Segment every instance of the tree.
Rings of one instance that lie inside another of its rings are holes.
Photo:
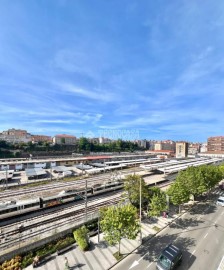
[[[135,206],[138,207],[140,206],[140,182],[141,184],[142,196],[142,200],[143,204],[146,204],[148,201],[149,197],[148,188],[145,182],[140,176],[136,175],[128,175],[124,180],[124,190],[127,192],[129,201]]]
[[[175,179],[177,180],[172,184],[171,185],[167,191],[167,193],[170,198],[171,202],[175,205],[179,205],[179,213],[180,211],[180,205],[189,201],[189,197],[191,193],[190,192],[183,184],[179,179]]]
[[[104,233],[105,235],[105,239],[109,244],[113,245],[117,243],[119,244],[118,253],[119,256],[120,254],[120,243],[122,238],[126,238],[134,240],[136,237],[139,231],[140,225],[139,227],[139,222],[136,208],[130,204],[126,205],[123,205],[113,206],[106,208],[101,209],[100,213],[101,217],[100,226],[101,224],[101,229]]]
[[[148,214],[151,216],[159,216],[162,211],[167,210],[167,205],[166,196],[165,192],[161,191],[158,187],[154,187],[149,190],[151,193],[152,194],[149,205],[149,209]]]
[[[187,170],[179,172],[177,178],[175,180],[179,182],[179,186],[182,185],[182,188],[188,190],[190,194],[195,196],[200,195],[208,191],[216,185],[222,178],[222,172],[221,172],[219,167],[212,165],[201,165],[203,166],[196,167],[190,166],[192,167],[187,168]]]

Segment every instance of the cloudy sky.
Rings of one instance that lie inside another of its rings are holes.
[[[0,131],[15,128],[26,129],[29,133],[52,135],[64,133],[78,136],[92,136],[123,137],[127,136],[134,139],[166,139],[196,141],[206,141],[209,136],[224,135],[224,0],[194,0],[160,0],[154,1],[140,0],[14,0],[0,0]]]

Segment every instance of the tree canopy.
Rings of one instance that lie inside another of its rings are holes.
[[[203,166],[193,167],[193,166],[188,168],[184,171],[179,172],[175,182],[171,185],[167,192],[171,200],[174,205],[180,205],[189,201],[190,195],[198,196],[208,191],[216,185],[222,180],[223,176],[222,170],[219,166],[209,165],[201,165]]]
[[[101,229],[104,233],[105,237],[104,238],[109,244],[113,245],[117,243],[119,244],[119,249],[118,251],[120,255],[120,242],[122,238],[135,239],[139,231],[140,225],[139,227],[139,222],[137,213],[137,209],[132,205],[130,204],[126,204],[128,205],[123,205],[113,206],[106,208],[101,209],[100,214],[100,219],[101,219],[100,223]]]
[[[139,175],[135,175],[135,174],[133,175],[128,175],[124,180],[124,189],[127,193],[129,201],[135,206],[138,207],[140,206],[140,183],[141,185],[142,204],[147,204],[149,197],[148,188],[144,180]]]
[[[161,212],[167,210],[167,204],[166,197],[166,193],[159,188],[158,187],[154,187],[149,189],[149,193],[151,194],[148,209],[148,215],[151,216],[159,216]]]

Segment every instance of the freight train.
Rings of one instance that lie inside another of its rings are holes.
[[[33,212],[40,209],[49,208],[54,206],[63,204],[69,202],[85,199],[85,195],[87,191],[87,197],[95,196],[101,194],[108,192],[117,190],[122,189],[124,185],[123,181],[117,181],[115,182],[108,182],[104,184],[96,184],[91,187],[88,187],[86,191],[84,188],[65,190],[54,196],[48,197],[38,198],[27,201],[11,201],[0,203],[0,221],[4,219],[15,217],[21,215],[25,213]]]

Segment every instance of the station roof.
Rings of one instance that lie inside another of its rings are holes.
[[[75,167],[81,170],[88,170],[94,168],[92,166],[81,164],[77,165]]]
[[[71,171],[72,168],[71,168],[64,166],[56,166],[52,168],[54,170],[52,171],[58,172],[62,172]]]
[[[101,163],[91,163],[91,165],[93,165],[95,167],[101,167],[99,168],[104,167],[105,167],[105,164]]]
[[[34,168],[30,169],[26,169],[25,171],[27,176],[29,177],[36,176],[45,175],[46,173],[46,171],[41,168]]]
[[[158,163],[160,164],[149,165],[145,165],[139,166],[147,170],[158,170],[167,174],[177,172],[181,170],[184,170],[191,166],[197,166],[214,163],[221,160],[217,158],[208,159],[200,158],[197,159],[189,159],[181,161],[171,162],[173,163],[168,162]]]
[[[110,156],[86,156],[85,159],[90,160],[103,159],[107,159],[112,157]]]

